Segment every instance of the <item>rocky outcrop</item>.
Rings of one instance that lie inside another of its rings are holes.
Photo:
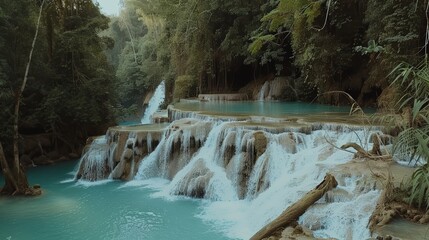
[[[99,143],[98,147],[92,145],[87,152],[97,153],[83,158],[77,179],[96,180],[108,178],[127,180],[134,179],[142,180],[154,178],[162,178],[170,180],[163,190],[164,193],[224,201],[236,201],[245,198],[247,203],[274,214],[270,208],[263,204],[268,201],[274,201],[276,205],[286,207],[307,191],[309,183],[313,186],[317,185],[321,176],[327,173],[332,173],[338,181],[340,188],[330,192],[302,216],[304,220],[300,223],[314,231],[321,231],[325,228],[334,228],[332,221],[325,221],[326,215],[330,213],[333,202],[336,207],[334,218],[343,212],[349,212],[345,222],[352,223],[353,227],[343,226],[338,236],[352,236],[357,239],[367,234],[353,232],[356,226],[365,230],[365,214],[369,215],[379,194],[376,190],[380,185],[370,175],[379,170],[371,165],[383,161],[349,162],[353,155],[334,147],[350,142],[365,142],[370,150],[376,139],[380,139],[379,143],[390,143],[389,137],[381,135],[381,131],[368,131],[365,127],[342,124],[324,124],[308,121],[285,121],[281,123],[244,121],[220,122],[184,118],[158,129],[147,129],[155,125],[111,128],[103,139],[96,139],[93,143]],[[358,210],[354,207],[357,201],[361,201]],[[385,147],[380,144],[380,151]],[[379,169],[385,169],[381,164]],[[304,236],[311,237],[310,233]]]
[[[298,94],[296,89],[292,87],[291,83],[291,79],[287,77],[277,77],[270,81],[266,81],[262,86],[259,86],[258,91],[253,93],[253,99],[258,100],[288,100],[290,101],[298,99]]]
[[[204,198],[209,182],[213,176],[213,172],[211,172],[209,168],[207,168],[203,160],[200,159],[194,164],[192,169],[185,175],[178,184],[178,186],[173,193],[177,195],[184,195],[197,198]]]
[[[162,135],[163,129],[161,125],[159,129],[151,129],[143,127],[134,127],[115,127],[109,128],[105,136],[98,137],[93,140],[88,142],[79,164],[79,169],[76,175],[75,179],[82,179],[92,181],[102,180],[110,177],[114,179],[130,180],[135,176],[137,169],[136,167],[144,156],[146,156],[154,150],[159,143]]]

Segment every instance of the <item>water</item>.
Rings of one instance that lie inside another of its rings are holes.
[[[336,149],[327,140],[338,146],[351,142],[362,143],[363,147],[370,149],[372,145],[368,142],[371,131],[364,128],[352,131],[346,128],[334,130],[316,130],[310,134],[287,132],[276,134],[258,132],[267,139],[266,150],[256,159],[249,157],[255,150],[256,144],[255,132],[228,122],[221,123],[217,122],[209,126],[210,131],[202,147],[183,164],[171,164],[180,160],[169,156],[181,156],[170,146],[179,138],[183,147],[179,150],[184,155],[187,143],[183,140],[188,137],[188,128],[166,134],[155,151],[145,158],[140,166],[136,179],[142,180],[157,177],[173,179],[155,195],[166,198],[176,195],[185,195],[207,199],[199,217],[210,223],[230,238],[247,239],[277,216],[284,210],[321,182],[326,173],[333,169],[338,165],[347,163],[354,154]],[[370,235],[366,225],[378,199],[379,191],[371,189],[364,185],[358,185],[361,176],[345,176],[339,175],[338,193],[334,192],[331,201],[320,201],[309,209],[300,219],[300,223],[315,230],[315,235],[319,237],[334,237],[340,239],[367,239]],[[226,149],[232,145],[238,146],[227,161]],[[208,127],[201,125],[204,130]],[[192,131],[199,132],[198,128]],[[254,161],[254,165],[248,164]],[[172,172],[177,174],[171,176]]]
[[[265,100],[265,96],[267,91],[268,86],[269,88],[269,83],[267,80],[262,86],[258,94],[258,99],[259,101],[263,101]]]
[[[329,112],[350,113],[350,107],[342,106],[335,106],[311,103],[293,102],[262,101],[250,101],[228,102],[224,102],[220,103],[216,102],[185,101],[180,102],[175,104],[174,107],[181,110],[188,111],[193,111],[205,113],[216,113],[224,115],[249,115],[273,117],[286,117],[292,114],[307,114]]]
[[[29,181],[34,184],[40,183],[44,191],[42,196],[34,198],[0,198],[0,239],[22,240],[33,239],[55,240],[60,239],[161,239],[193,239],[197,240],[204,239],[214,240],[229,239],[195,216],[200,214],[201,209],[204,205],[204,201],[179,198],[169,201],[152,197],[153,193],[164,187],[166,183],[164,180],[154,179],[145,185],[131,186],[125,186],[123,182],[107,181],[92,183],[75,182],[71,180],[74,176],[70,172],[77,163],[73,161],[50,166],[39,167],[28,171]],[[148,184],[153,188],[144,187]]]
[[[302,144],[298,148],[296,153],[292,153],[286,149],[277,136],[273,136],[265,152],[257,161],[252,171],[247,188],[247,193],[244,199],[232,201],[225,197],[220,201],[208,204],[201,215],[205,219],[212,222],[229,237],[247,239],[259,229],[279,215],[286,208],[299,199],[307,192],[319,184],[327,171],[336,165],[347,162],[352,156],[348,153],[334,150],[329,148],[327,143],[317,143],[323,135],[333,139],[338,139],[337,144],[347,141],[357,141],[351,134],[338,134],[331,132],[318,131],[311,135],[301,136]],[[306,226],[319,225],[315,230],[315,235],[319,237],[334,237],[338,239],[366,239],[370,236],[366,227],[369,216],[373,210],[379,195],[379,191],[360,192],[355,183],[357,179],[350,178],[340,184],[338,188],[344,190],[351,198],[339,199],[331,203],[322,203],[312,206],[305,215],[300,218],[300,222]],[[317,157],[326,151],[334,151],[326,159]],[[257,188],[265,189],[262,183],[268,183],[266,189],[258,192]]]
[[[146,124],[151,123],[151,118],[154,113],[159,109],[160,105],[164,102],[165,96],[165,83],[163,80],[156,89],[152,97],[149,102],[147,107],[141,120],[141,124]]]

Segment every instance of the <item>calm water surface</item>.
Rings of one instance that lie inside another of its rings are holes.
[[[51,166],[39,167],[28,171],[29,180],[32,184],[40,183],[44,191],[42,196],[34,198],[0,198],[0,240],[7,239],[15,240],[38,239],[50,240],[65,239],[154,239],[158,240],[181,239],[202,239],[213,240],[228,239],[195,216],[200,213],[200,208],[204,202],[199,200],[179,199],[171,201],[150,197],[156,190],[140,187],[124,187],[124,183],[114,181],[90,186],[70,181],[73,169],[77,162],[67,162]],[[3,186],[3,177],[0,182]]]
[[[305,114],[329,112],[342,112],[347,113],[350,111],[350,107],[344,106],[335,106],[311,103],[293,102],[267,101],[234,101],[218,102],[182,101],[173,105],[176,106],[174,107],[187,111],[195,111],[207,113],[218,113],[226,115],[230,114],[245,115],[253,115],[275,117],[284,117],[293,114]]]

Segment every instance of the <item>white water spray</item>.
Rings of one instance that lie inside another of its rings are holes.
[[[109,151],[109,146],[107,142],[106,136],[100,136],[102,137],[95,138],[91,144],[88,150],[82,156],[79,164],[79,168],[80,176],[76,175],[74,179],[82,179],[92,181],[102,180],[106,177],[106,173],[110,171],[109,167],[113,165],[110,160],[109,156],[111,155]]]
[[[151,153],[141,160],[135,180],[150,181],[156,178],[163,178],[169,180],[155,195],[171,199],[172,194],[209,199],[204,204],[200,217],[217,227],[229,237],[235,239],[247,239],[263,226],[276,217],[284,210],[320,183],[326,173],[330,173],[339,165],[344,164],[353,158],[353,154],[339,150],[331,145],[340,146],[349,142],[357,142],[367,149],[371,148],[369,141],[372,131],[366,130],[362,127],[356,128],[333,124],[315,125],[305,133],[293,129],[279,131],[249,126],[240,122],[226,122],[198,121],[194,119],[183,119],[172,123],[165,131],[161,140]],[[299,220],[301,224],[312,229],[317,237],[334,237],[340,239],[365,239],[369,237],[369,231],[365,226],[376,204],[379,191],[362,187],[361,177],[336,175],[340,181],[338,186],[325,201],[321,200],[312,206]],[[130,142],[135,143],[135,136],[129,135]]]
[[[163,80],[156,89],[152,97],[149,102],[147,107],[141,120],[142,125],[143,124],[147,124],[151,123],[151,118],[154,113],[159,109],[160,105],[164,102],[165,96],[165,83]]]
[[[230,238],[247,239],[258,230],[319,183],[327,173],[337,165],[346,163],[353,158],[353,154],[333,148],[326,139],[337,145],[364,140],[367,144],[369,139],[368,131],[361,130],[357,131],[339,130],[317,130],[309,134],[293,132],[275,134],[264,133],[267,143],[265,152],[256,159],[248,156],[256,149],[255,131],[232,126],[227,123],[214,125],[202,147],[184,164],[177,170],[170,183],[155,195],[169,198],[173,195],[183,195],[206,198],[213,201],[207,201],[200,217],[216,226]],[[361,191],[362,186],[355,184],[360,179],[345,178],[338,187],[340,195],[334,192],[333,201],[317,204],[300,218],[300,223],[313,229],[317,237],[335,237],[341,239],[364,239],[369,237],[369,230],[365,227],[369,217],[375,206],[379,193],[373,190]],[[168,170],[167,163],[178,159],[168,159],[168,155],[173,154],[171,146],[179,139],[183,145],[188,145],[189,132],[176,130],[163,139],[155,151],[142,162],[136,179],[147,179],[153,177],[165,177]],[[185,152],[187,147],[181,146],[180,152]],[[231,146],[235,146],[235,150],[226,151]],[[350,197],[345,198],[340,194],[345,194]],[[255,165],[248,165],[250,160]],[[250,172],[243,174],[250,167]]]

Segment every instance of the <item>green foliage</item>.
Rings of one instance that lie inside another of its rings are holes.
[[[376,43],[374,40],[370,40],[369,42],[368,40],[368,46],[366,47],[361,46],[357,46],[354,48],[356,52],[360,52],[363,55],[374,53],[380,53],[384,51],[384,48]]]
[[[404,112],[404,122],[403,127],[404,131],[401,132],[395,145],[395,152],[402,156],[410,156],[410,160],[423,158],[425,160],[429,160],[429,151],[428,147],[429,137],[429,70],[426,59],[425,61],[416,67],[403,63],[398,65],[393,72],[396,76],[392,83],[402,88],[403,93],[402,97],[398,100],[397,109]]]
[[[254,55],[258,53],[261,49],[264,43],[268,42],[269,41],[273,41],[275,38],[275,36],[271,34],[267,34],[269,35],[258,36],[260,37],[255,37],[253,38],[253,42],[249,45],[248,49],[252,55]]]
[[[172,0],[156,2],[151,2],[140,0],[129,0],[125,2],[126,9],[134,9],[139,16],[139,20],[145,25],[148,30],[145,34],[136,36],[135,42],[139,42],[139,49],[138,54],[140,58],[138,64],[142,66],[143,80],[150,89],[154,88],[162,79],[166,79],[169,87],[177,76],[190,75],[197,80],[200,91],[219,91],[233,85],[232,80],[237,68],[244,64],[242,59],[248,56],[247,50],[249,43],[250,33],[254,31],[260,18],[260,7],[263,1],[257,0],[242,2],[221,0],[205,1],[198,1],[190,0],[180,1]],[[171,73],[175,77],[170,77]]]
[[[112,40],[97,34],[103,29],[107,28],[109,19],[101,14],[92,1],[81,0],[71,1],[59,0],[61,1],[47,1],[43,10],[41,26],[35,49],[29,74],[29,79],[22,98],[20,122],[20,130],[38,133],[49,132],[59,139],[78,145],[93,127],[112,120],[116,97],[113,88],[114,74],[111,67],[108,63],[104,51]],[[0,121],[5,124],[0,126],[1,137],[6,148],[11,144],[11,124],[12,112],[15,102],[15,93],[21,84],[35,30],[39,6],[37,1],[27,0],[20,0],[12,1],[0,0],[0,29],[2,33],[0,37],[0,103],[1,110]]]
[[[409,202],[417,204],[418,207],[429,207],[429,171],[429,164],[427,163],[429,160],[429,68],[427,59],[416,67],[408,64],[402,63],[397,66],[392,73],[396,75],[392,84],[400,87],[403,92],[403,96],[398,101],[396,106],[398,110],[403,112],[404,119],[403,124],[403,130],[398,136],[394,146],[394,153],[396,157],[408,159],[416,163],[420,161],[425,163],[416,170],[411,177]]]
[[[25,65],[28,59],[28,55],[31,47],[31,41],[34,37],[37,6],[36,7],[32,1],[22,0],[9,2],[11,1],[0,0],[0,7],[2,14],[0,14],[0,106],[0,136],[0,140],[5,148],[6,154],[11,151],[13,131],[13,116],[15,101],[15,93],[22,81],[25,70]],[[32,65],[30,71],[39,68],[44,69],[40,63],[43,58],[35,54],[33,60],[34,65]],[[46,76],[43,72],[36,71],[37,77],[41,77]],[[28,91],[24,91],[24,98],[28,97]],[[41,50],[39,46],[35,50],[36,53]]]
[[[411,186],[410,193],[408,200],[410,204],[414,203],[420,208],[424,207],[427,209],[429,206],[429,164],[425,164],[417,169],[412,175],[411,177],[410,186]]]
[[[196,86],[196,82],[192,75],[183,75],[178,77],[177,78],[175,82],[174,95],[173,99],[178,100],[191,97],[195,94]]]
[[[423,43],[421,38],[422,34],[422,26],[425,25],[425,5],[424,1],[405,0],[407,1],[368,1],[368,5],[365,14],[364,23],[369,25],[366,31],[366,38],[373,41],[378,45],[383,46],[382,53],[376,58],[371,58],[371,64],[368,64],[369,70],[368,80],[364,87],[364,92],[370,88],[377,87],[386,88],[389,83],[386,77],[392,69],[401,62],[406,62],[417,65],[423,55],[419,51]]]
[[[247,62],[254,62],[258,60],[263,65],[273,62],[277,65],[287,66],[289,62],[294,66],[302,80],[310,82],[316,86],[319,92],[324,92],[332,90],[345,90],[362,103],[370,94],[372,98],[388,86],[388,82],[385,76],[390,72],[399,61],[406,61],[415,64],[417,59],[421,56],[417,52],[422,43],[425,14],[425,4],[421,1],[408,0],[404,1],[375,1],[371,0],[361,1],[299,0],[295,1],[280,0],[268,2],[261,7],[264,13],[258,30],[252,33],[251,43],[247,51],[253,55]],[[277,51],[282,54],[271,54]]]
[[[422,43],[425,25],[424,2],[411,0],[401,1],[380,1],[370,0],[360,1],[302,0],[236,1],[216,0],[206,1],[184,0],[149,1],[143,0],[126,0],[124,13],[113,21],[110,27],[110,36],[114,38],[117,44],[109,55],[109,59],[118,66],[116,74],[119,80],[118,85],[124,87],[123,104],[128,105],[138,102],[145,93],[155,88],[162,79],[167,79],[167,86],[172,86],[179,75],[189,75],[196,79],[198,92],[221,92],[230,90],[238,81],[242,86],[253,78],[246,74],[250,68],[254,71],[254,77],[263,74],[292,75],[296,82],[301,80],[300,86],[310,85],[317,91],[308,91],[314,94],[334,90],[345,90],[361,102],[374,101],[388,85],[387,73],[400,61],[406,61],[414,64],[419,57],[418,50]],[[325,99],[330,103],[339,103],[332,99]]]

